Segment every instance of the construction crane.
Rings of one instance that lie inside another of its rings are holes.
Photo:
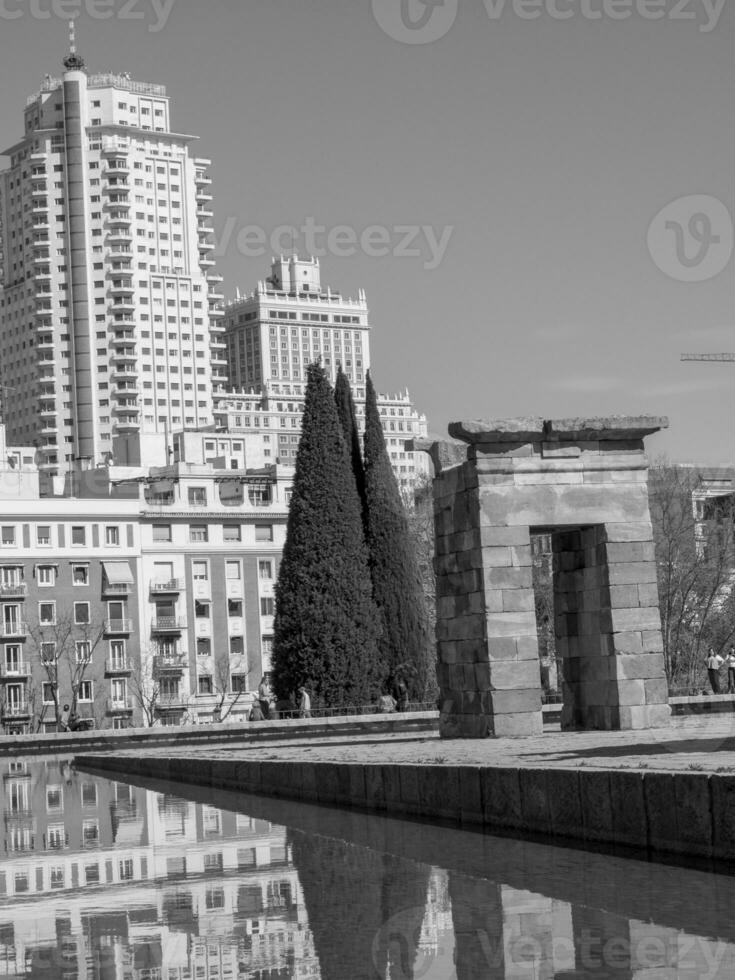
[[[731,362],[735,361],[735,353],[684,353],[680,355],[680,361],[693,361],[726,362]]]

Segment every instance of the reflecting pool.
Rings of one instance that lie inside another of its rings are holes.
[[[205,980],[314,978],[318,980],[516,980],[569,980],[590,977],[645,980],[706,980],[735,977],[735,877],[346,811],[162,783],[127,784],[73,769],[67,759],[0,760],[3,818],[0,863],[0,976],[77,980]]]

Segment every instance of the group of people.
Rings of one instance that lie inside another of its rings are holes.
[[[249,720],[254,721],[268,720],[280,717],[288,717],[311,718],[311,697],[305,686],[299,688],[297,694],[286,701],[277,702],[271,688],[270,675],[265,673],[258,688],[258,694],[250,711]]]
[[[706,663],[710,683],[713,694],[726,693],[731,693],[735,694],[735,645],[731,645],[726,656],[723,657],[716,653],[713,647],[709,647]],[[720,669],[723,665],[727,665],[728,677],[727,692],[722,692],[720,685]]]

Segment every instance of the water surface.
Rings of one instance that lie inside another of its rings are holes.
[[[322,980],[466,980],[608,978],[647,980],[699,980],[735,977],[735,879],[728,876],[345,811],[161,783],[128,784],[73,770],[67,759],[0,761],[3,817],[0,862],[0,976],[58,980],[290,980],[295,977]]]

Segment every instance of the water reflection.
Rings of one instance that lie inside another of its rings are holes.
[[[64,759],[0,762],[3,813],[0,870],[0,976],[65,980],[306,980],[571,980],[591,977],[621,980],[711,980],[735,976],[735,879],[728,877],[339,811],[218,792],[216,807],[208,791],[185,787],[156,791],[74,771]]]

